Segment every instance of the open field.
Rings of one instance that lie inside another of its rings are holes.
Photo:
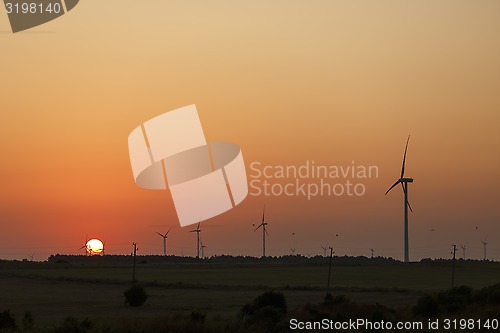
[[[207,263],[185,264],[137,264],[136,278],[145,286],[149,297],[143,308],[135,309],[124,306],[123,292],[130,284],[132,273],[132,265],[111,267],[92,264],[63,264],[16,262],[0,262],[0,311],[10,308],[17,317],[21,317],[25,310],[31,310],[38,324],[48,325],[69,316],[94,319],[125,318],[132,316],[149,317],[158,317],[173,311],[188,311],[199,310],[210,315],[235,316],[242,307],[264,291],[274,289],[282,291],[285,295],[290,309],[297,308],[309,303],[320,303],[324,297],[328,270],[327,265],[281,264],[213,264]],[[429,263],[374,265],[348,265],[334,266],[332,272],[333,294],[343,294],[353,301],[371,304],[379,303],[389,307],[408,308],[426,291],[449,289],[451,281],[451,263],[435,262]],[[479,288],[500,282],[500,264],[489,262],[456,262],[456,285],[468,285],[475,288]]]

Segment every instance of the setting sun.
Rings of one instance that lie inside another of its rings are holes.
[[[87,250],[90,255],[95,254],[99,254],[103,253],[104,247],[102,242],[98,239],[92,239],[87,242]]]

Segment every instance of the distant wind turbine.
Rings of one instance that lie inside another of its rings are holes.
[[[196,258],[199,258],[200,256],[200,231],[201,233],[200,224],[202,222],[199,222],[197,228],[193,230],[189,231],[192,232],[196,232],[197,234],[197,254]]]
[[[400,178],[389,188],[385,194],[387,195],[393,188],[399,184],[401,184],[404,195],[404,262],[407,263],[409,262],[409,255],[408,232],[408,207],[412,212],[412,209],[408,200],[408,183],[413,183],[413,178],[406,178],[404,177],[406,157],[409,140],[410,136],[408,137],[405,148],[403,161],[402,164],[402,168]]]
[[[106,255],[105,254],[105,251],[106,239],[103,244],[103,246],[101,252],[102,256]]]
[[[263,253],[262,257],[265,257],[266,255],[266,248],[265,243],[266,245],[266,234],[268,235],[266,228],[267,222],[265,222],[265,205],[264,207],[261,224],[254,230],[254,232],[258,230],[258,229],[262,227],[263,239]]]
[[[164,234],[162,234],[158,232],[156,233],[163,238],[163,244],[164,252],[164,256],[168,255],[167,254],[167,241],[168,235],[171,229],[171,228]]]
[[[296,249],[294,248],[290,248],[290,249],[293,257],[295,255]]]
[[[460,246],[462,250],[463,256],[463,260],[467,259],[466,258],[466,245],[464,244],[465,245],[460,245]]]
[[[324,257],[326,257],[327,254],[326,253],[328,249],[328,245],[324,245],[326,246],[321,246],[322,250],[323,248],[324,253]]]
[[[484,253],[484,260],[487,260],[487,245],[488,243],[486,241],[485,239],[485,241],[481,241],[482,245],[483,243]]]

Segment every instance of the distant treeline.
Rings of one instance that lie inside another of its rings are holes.
[[[322,256],[307,257],[299,255],[290,255],[275,257],[271,256],[260,258],[249,256],[233,256],[229,255],[213,256],[202,259],[201,258],[178,256],[145,255],[136,257],[136,264],[185,264],[200,263],[223,264],[299,264],[324,265],[329,263],[330,258]],[[67,255],[57,254],[51,255],[48,259],[48,263],[93,263],[98,264],[102,263],[107,264],[131,264],[134,258],[130,255],[111,255],[99,256]],[[354,257],[348,256],[334,256],[332,260],[334,265],[402,265],[402,262],[393,258],[381,257],[370,258],[363,256]],[[423,263],[440,262],[445,263],[451,261],[450,259],[427,259],[419,261]],[[478,261],[476,260],[466,260],[469,261]],[[464,261],[460,259],[457,261]]]

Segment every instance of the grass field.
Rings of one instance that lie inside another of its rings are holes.
[[[149,317],[158,317],[170,312],[199,310],[213,316],[234,316],[242,307],[266,290],[275,289],[283,292],[291,309],[303,306],[307,303],[320,303],[325,294],[328,265],[258,264],[212,264],[208,263],[186,264],[137,264],[136,277],[145,287],[149,297],[145,305],[138,309],[124,306],[123,292],[130,284],[132,276],[132,266],[118,266],[114,267],[79,264],[61,264],[18,262],[0,262],[0,311],[10,308],[17,317],[21,317],[25,310],[31,310],[38,324],[49,325],[68,316],[93,319],[128,318],[132,316]],[[451,263],[426,263],[382,265],[345,265],[333,267],[331,280],[333,294],[344,294],[351,300],[371,304],[377,303],[392,307],[404,308],[412,306],[424,292],[449,288],[451,283]],[[456,285],[468,285],[475,288],[479,288],[500,282],[500,264],[489,262],[456,262]]]

